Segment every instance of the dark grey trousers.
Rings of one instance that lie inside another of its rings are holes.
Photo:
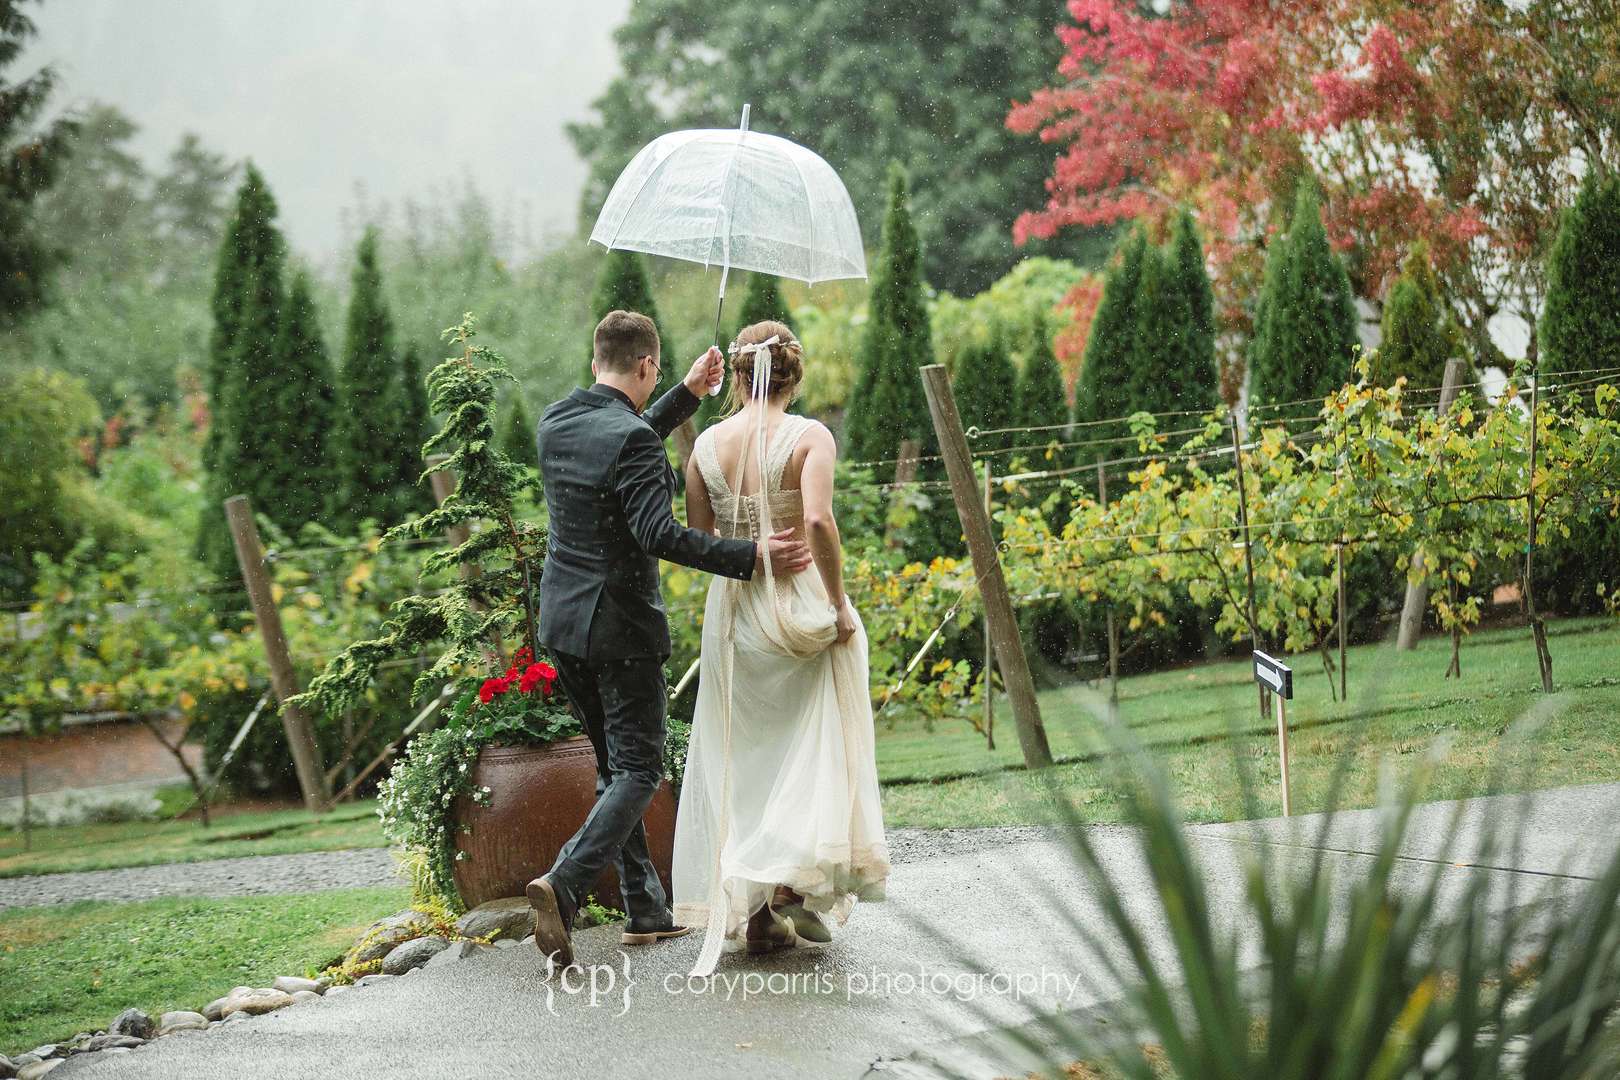
[[[582,826],[562,848],[551,871],[553,882],[563,885],[571,913],[580,904],[610,861],[617,869],[626,910],[634,930],[645,933],[672,925],[667,897],[648,851],[643,817],[661,782],[666,731],[666,687],[662,660],[647,657],[593,662],[558,652],[554,655],[560,684],[579,712],[597,759],[597,800]]]

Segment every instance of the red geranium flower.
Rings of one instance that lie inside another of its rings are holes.
[[[487,704],[498,694],[505,693],[509,686],[504,680],[497,678],[489,678],[480,686],[479,698],[482,703]]]
[[[539,688],[544,696],[548,696],[551,692],[556,673],[554,668],[543,662],[531,664],[523,674],[519,687],[523,693],[529,693]]]

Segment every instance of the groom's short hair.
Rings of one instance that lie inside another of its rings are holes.
[[[598,367],[622,374],[631,372],[640,356],[659,355],[660,341],[658,331],[652,319],[644,314],[622,310],[613,310],[603,317],[595,329],[593,343],[594,359]]]

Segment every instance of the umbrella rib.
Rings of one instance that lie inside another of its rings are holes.
[[[633,195],[626,204],[626,209],[615,228],[614,233],[606,247],[611,251],[617,242],[618,236],[641,194],[654,175],[658,173],[676,155],[672,152],[666,155],[650,169]]]
[[[805,194],[806,207],[809,218],[809,226],[807,232],[807,275],[812,285],[815,283],[816,266],[814,262],[816,250],[816,241],[814,199],[811,193],[809,185],[796,154],[787,155],[794,165],[801,182],[801,186]]]

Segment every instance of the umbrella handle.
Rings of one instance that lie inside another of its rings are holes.
[[[714,331],[713,336],[716,347],[719,347],[720,328],[725,296],[724,289],[724,273],[718,299]],[[724,378],[720,383],[709,389],[709,396],[715,396],[719,394],[724,384]]]

